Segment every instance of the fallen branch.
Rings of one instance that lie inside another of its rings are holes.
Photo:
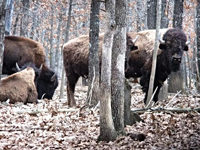
[[[32,115],[44,112],[55,112],[59,113],[66,112],[72,112],[79,111],[79,109],[71,108],[67,109],[60,109],[56,110],[42,109],[23,109],[25,110],[18,109],[14,110],[14,113],[22,114],[23,113],[27,113]]]
[[[164,108],[158,107],[156,108],[150,108],[136,109],[131,109],[132,112],[137,112],[135,113],[141,114],[148,111],[151,112],[173,112],[180,113],[195,112],[200,112],[200,107],[194,108]]]

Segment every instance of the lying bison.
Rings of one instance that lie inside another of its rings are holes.
[[[37,83],[37,87],[38,97],[40,99],[44,93],[44,98],[51,99],[52,99],[54,92],[58,85],[58,81],[57,76],[54,71],[47,67],[46,62],[46,56],[44,48],[41,44],[33,40],[24,37],[12,36],[5,36],[5,40],[4,43],[5,45],[4,50],[3,69],[2,73],[10,75],[16,72],[16,65],[15,67],[16,62],[17,62],[20,68],[25,64],[30,62],[36,64],[34,65],[38,68],[42,65],[43,65],[41,73]]]
[[[184,32],[180,29],[176,28],[171,28],[173,29],[161,29],[160,31],[163,35],[163,39],[160,39],[159,52],[158,50],[157,63],[155,77],[154,86],[154,90],[155,90],[157,86],[158,88],[154,96],[153,102],[157,102],[158,100],[158,95],[163,83],[168,77],[168,76],[171,72],[175,72],[179,70],[180,65],[182,57],[184,51],[188,51],[188,45],[187,38]],[[140,81],[143,91],[145,94],[144,102],[146,103],[149,86],[149,82],[150,78],[152,62],[152,56],[154,48],[155,36],[156,31],[154,30],[146,30],[138,33],[139,37],[136,43],[134,44],[138,46],[138,50],[132,51],[129,58],[129,68],[126,72],[125,75],[127,78],[132,77],[141,77]],[[133,33],[130,35],[134,38],[137,34]]]
[[[88,71],[89,43],[89,36],[85,35],[86,36],[81,36],[72,40],[68,41],[63,47],[63,57],[65,70],[66,74],[67,84],[67,91],[68,105],[71,106],[75,106],[76,104],[74,97],[75,86],[80,76],[85,77],[88,75]],[[137,49],[137,48],[134,44],[134,43],[137,39],[137,36],[133,41],[132,39],[128,34],[127,37],[127,51],[126,55],[129,51]],[[100,52],[102,51],[102,47],[104,36],[104,34],[100,34],[99,41],[99,46]],[[129,59],[127,55],[126,58],[127,60]],[[101,52],[100,55],[101,57]]]
[[[0,85],[0,100],[1,102],[9,100],[10,103],[21,102],[25,103],[23,104],[32,103],[37,103],[37,98],[38,96],[36,88],[34,81],[35,77],[35,72],[33,68],[29,67],[27,67],[27,68],[19,72],[13,74],[7,77],[3,78],[2,79]]]

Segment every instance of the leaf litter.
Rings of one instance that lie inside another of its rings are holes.
[[[68,109],[68,106],[63,101],[58,98],[59,94],[57,90],[53,100],[41,100],[39,104],[30,104],[24,105],[19,103],[14,105],[1,103],[0,106],[0,149],[6,150],[11,149],[35,150],[64,149],[92,149],[99,150],[103,149],[108,150],[113,149],[117,150],[132,149],[162,150],[175,149],[200,149],[200,116],[198,112],[179,113],[161,112],[153,112],[147,111],[139,116],[145,121],[143,122],[138,122],[131,126],[126,126],[125,129],[129,136],[123,136],[119,137],[113,142],[96,142],[100,132],[99,119],[99,108],[96,111],[86,110],[83,115],[80,115],[79,111],[58,112],[59,109]],[[169,105],[169,102],[175,94],[169,94],[168,99],[160,102],[156,105],[161,107],[168,106],[171,108],[190,108],[199,107],[200,98],[191,96],[181,95],[177,96]],[[131,108],[144,108],[143,101],[144,94],[142,92],[140,88],[134,88],[132,94]],[[77,101],[78,108],[81,108],[85,103],[87,92],[87,87],[83,87],[77,86],[76,88],[75,97]],[[15,113],[18,110],[36,109],[49,109],[46,111],[34,114],[28,114],[27,112],[21,113]],[[130,136],[137,133],[142,133],[146,135],[146,139],[143,141],[137,141]]]

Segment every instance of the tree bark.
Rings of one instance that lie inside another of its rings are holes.
[[[51,12],[52,10],[51,15],[51,22],[50,20],[51,24],[51,28],[50,31],[51,29],[50,34],[50,69],[51,67],[54,71],[55,69],[55,51],[53,47],[54,43],[54,36],[53,38],[54,30],[54,6],[52,2],[51,5]]]
[[[196,86],[197,92],[199,92],[200,94],[200,81],[199,77],[200,65],[200,0],[198,0],[196,8],[196,41],[197,45],[196,43],[197,51],[197,58],[198,58],[197,60],[198,64],[197,62],[198,65],[197,72],[198,70],[197,75],[197,82]]]
[[[90,23],[89,42],[90,42],[89,53],[89,66],[88,71],[89,69],[88,82],[88,86],[87,101],[87,105],[96,105],[98,102],[100,96],[99,93],[99,71],[99,32],[99,16],[100,4],[99,0],[92,0],[91,4]]]
[[[162,7],[161,12],[162,10],[161,15],[161,28],[168,28],[169,21],[168,14],[168,1],[166,0],[162,0]]]
[[[111,82],[112,92],[112,112],[114,123],[115,128],[118,133],[119,134],[123,134],[125,133],[124,128],[124,69],[126,45],[126,10],[127,6],[126,4],[126,0],[122,0],[118,1],[119,0],[116,1],[115,12],[116,32],[114,36],[113,46],[112,53],[112,78]]]
[[[156,29],[156,12],[157,0],[147,0],[147,21],[148,29]]]
[[[115,5],[115,0],[106,0],[105,6],[106,8],[106,32],[104,38],[104,42],[102,52],[102,57],[101,74],[100,91],[101,95],[100,100],[100,134],[98,138],[99,141],[113,141],[116,139],[117,135],[114,125],[112,117],[111,104],[111,59],[114,31],[115,23],[114,19]]]
[[[12,19],[14,4],[14,0],[7,0],[6,8],[5,23],[5,35],[10,35],[12,24]]]
[[[154,48],[153,57],[152,66],[150,80],[148,93],[147,102],[146,100],[147,107],[152,96],[153,90],[154,89],[157,87],[154,87],[154,81],[156,68],[157,58],[158,45],[159,35],[160,26],[161,14],[161,7],[162,3],[161,3],[162,1],[161,0],[157,0],[157,15],[156,19],[157,17],[156,22],[156,35]]]
[[[169,78],[168,82],[169,80],[168,84],[169,82],[168,91],[171,93],[177,93],[175,92],[182,90],[180,91],[184,92],[185,82],[185,76],[184,72],[185,74],[184,68],[185,70],[185,62],[183,62],[184,59],[182,58],[182,63],[180,65],[180,70],[176,72],[172,72],[169,76]],[[183,4],[184,0],[178,0],[174,2],[174,7],[173,22],[173,26],[174,28],[177,27],[181,29],[182,29],[182,22],[183,8]],[[185,57],[184,54],[183,57]]]
[[[23,7],[22,11],[23,15],[23,17],[21,17],[21,20],[20,33],[21,36],[28,37],[27,32],[28,34],[28,27],[29,21],[28,23],[29,17],[28,13],[29,15],[30,1],[31,0],[22,0]]]
[[[6,0],[0,0],[0,9],[1,7],[0,12],[0,83],[1,81],[2,73],[3,61],[4,45],[5,28],[5,16],[6,10],[5,12],[6,4]]]
[[[71,21],[72,6],[73,0],[69,0],[69,5],[68,16],[66,28],[64,42],[65,43],[68,41],[69,37],[69,32]],[[62,76],[61,80],[60,93],[59,98],[61,98],[59,99],[64,98],[64,88],[65,78],[65,74],[64,67],[62,67]]]

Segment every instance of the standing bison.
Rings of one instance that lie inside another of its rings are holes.
[[[39,78],[37,82],[37,86],[38,98],[40,99],[44,93],[44,98],[51,99],[52,99],[54,92],[58,85],[58,81],[57,76],[54,71],[53,71],[47,67],[46,62],[46,57],[44,47],[39,43],[33,40],[24,37],[12,36],[5,36],[4,46],[5,44],[4,50],[3,69],[2,73],[10,75],[16,72],[16,64],[17,62],[20,68],[25,64],[30,62],[35,64],[35,65],[38,69],[42,64],[42,70]]]
[[[35,72],[33,68],[29,67],[27,67],[27,68],[19,72],[13,74],[7,77],[3,78],[2,79],[0,85],[0,100],[1,102],[5,101],[9,99],[10,103],[21,102],[25,103],[23,104],[32,103],[37,103],[37,98],[38,96],[36,88],[34,81],[35,77]]]
[[[168,77],[168,76],[171,72],[175,72],[179,70],[182,57],[184,51],[188,51],[188,45],[187,38],[184,32],[180,29],[176,28],[171,28],[173,29],[162,29],[160,30],[163,35],[163,39],[158,40],[160,41],[159,49],[157,57],[157,61],[155,77],[154,86],[153,90],[155,90],[157,86],[158,88],[154,96],[153,102],[157,102],[158,100],[158,95],[163,83]],[[138,50],[132,51],[129,58],[129,69],[126,71],[125,75],[127,78],[132,77],[141,77],[140,82],[143,92],[145,92],[145,96],[144,101],[146,103],[149,86],[149,82],[150,78],[152,63],[152,56],[154,48],[155,37],[156,31],[154,30],[146,30],[138,33],[139,37],[136,43],[134,44],[138,46]],[[134,38],[137,34],[133,33],[130,35]]]
[[[74,97],[75,86],[80,76],[85,77],[87,77],[88,73],[89,45],[89,36],[85,35],[86,36],[81,36],[72,40],[68,41],[63,47],[63,57],[65,70],[66,74],[67,86],[67,91],[68,105],[71,106],[75,106],[76,104]],[[127,50],[126,55],[131,51],[137,49],[137,48],[134,44],[134,43],[137,39],[137,36],[133,41],[132,39],[128,34],[127,37]],[[100,61],[101,59],[101,54],[104,36],[104,34],[100,34],[99,39]],[[129,58],[130,57],[126,56],[126,60],[129,60]]]

